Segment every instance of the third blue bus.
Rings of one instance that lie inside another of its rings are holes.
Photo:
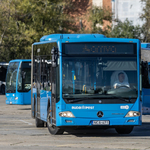
[[[142,114],[145,115],[150,115],[150,43],[142,43],[141,46],[141,52],[142,56],[141,54],[142,66]]]
[[[9,63],[8,70],[7,68],[6,85],[6,104],[12,104],[27,105],[31,104],[31,60],[11,60]]]

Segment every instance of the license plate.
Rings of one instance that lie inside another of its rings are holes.
[[[105,120],[101,121],[93,121],[92,124],[95,125],[109,125],[109,121],[107,120],[103,121]]]

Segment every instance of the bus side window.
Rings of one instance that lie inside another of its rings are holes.
[[[37,87],[36,86],[37,78],[37,60],[34,56],[33,61],[33,88]]]
[[[44,55],[41,59],[41,90],[49,91],[48,90],[48,79],[47,70],[48,70],[47,66],[47,62],[46,55],[44,58]]]
[[[44,64],[43,65],[43,69],[42,82],[43,90],[47,91],[51,91],[51,81],[50,78],[51,80],[50,75],[51,67],[49,66],[51,66],[50,62],[52,61],[48,60],[45,60]]]

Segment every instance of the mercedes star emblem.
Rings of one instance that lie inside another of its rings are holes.
[[[103,117],[103,112],[102,111],[98,111],[97,114],[98,117]]]

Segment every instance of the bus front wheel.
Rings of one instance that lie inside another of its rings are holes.
[[[115,129],[118,134],[130,134],[132,131],[134,126],[122,126],[120,127],[116,127]]]
[[[36,117],[35,120],[36,127],[44,127],[44,121],[41,120]]]
[[[60,134],[63,134],[64,130],[57,127],[55,125],[53,125],[50,123],[50,112],[48,111],[48,113],[47,113],[48,115],[47,115],[47,126],[49,131],[52,135],[60,135]],[[49,109],[48,109],[49,110]]]

